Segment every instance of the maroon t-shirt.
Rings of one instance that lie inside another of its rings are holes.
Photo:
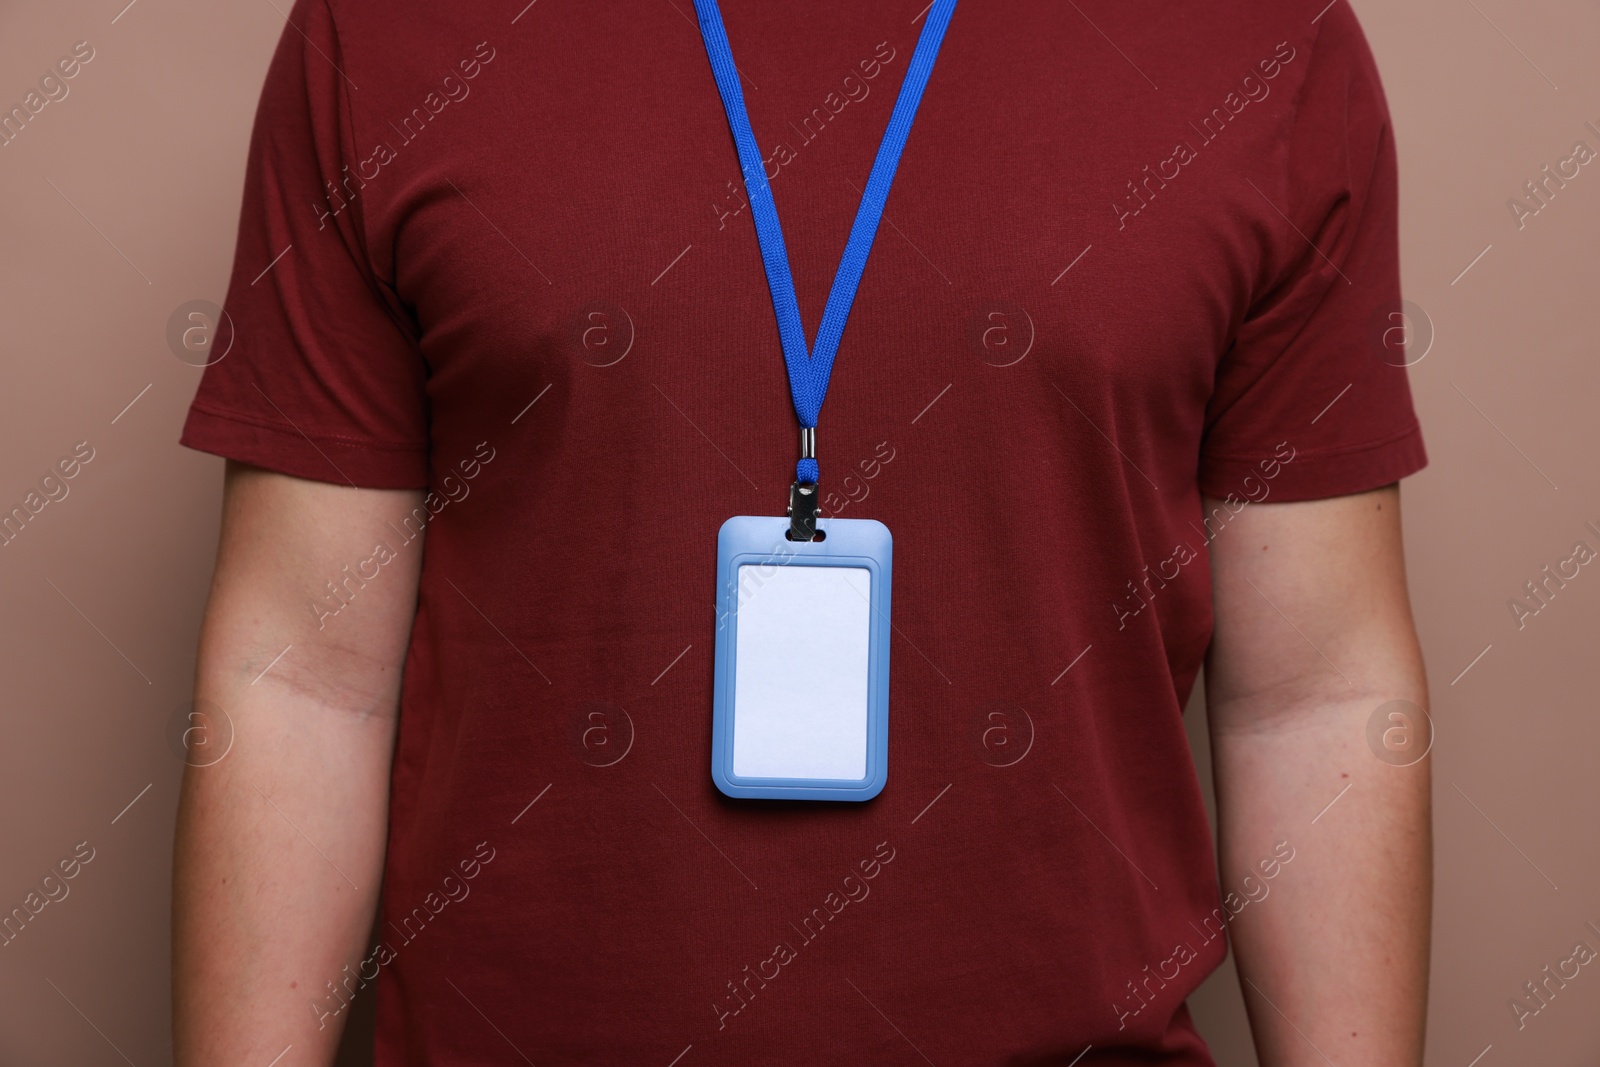
[[[228,310],[234,347],[203,375],[183,442],[307,479],[431,491],[413,521],[375,530],[373,552],[307,605],[308,625],[360,626],[359,587],[399,553],[424,552],[420,596],[404,676],[380,942],[350,973],[376,982],[379,1064],[911,1064],[1081,1064],[1211,1064],[1183,1001],[1224,956],[1226,910],[1181,715],[1212,633],[1208,547],[1242,506],[1348,494],[1393,482],[1426,462],[1404,375],[1382,333],[1399,310],[1395,150],[1370,50],[1348,5],[1227,0],[1203,6],[969,0],[957,9],[910,138],[841,348],[818,432],[825,514],[883,520],[896,538],[888,786],[868,804],[730,801],[709,775],[717,528],[731,515],[782,515],[798,445],[776,325],[732,142],[689,2],[445,4],[302,0],[270,67],[252,143]],[[867,175],[921,25],[920,4],[725,2],[724,16],[783,223],[808,334],[814,332]],[[329,1021],[343,1013],[344,989],[310,1008]]]

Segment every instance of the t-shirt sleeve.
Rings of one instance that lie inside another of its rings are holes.
[[[1292,501],[1345,495],[1387,485],[1422,468],[1427,462],[1396,332],[1406,328],[1399,289],[1397,161],[1387,105],[1368,44],[1348,5],[1335,4],[1321,21],[1293,111],[1281,177],[1255,180],[1274,205],[1263,205],[1272,239],[1248,309],[1220,363],[1208,408],[1199,466],[1199,487],[1211,497],[1247,497],[1270,476],[1269,500]]]
[[[180,439],[184,445],[301,477],[371,488],[425,488],[428,474],[427,374],[414,321],[390,283],[375,274],[368,255],[363,223],[365,203],[357,173],[347,73],[332,13],[323,0],[300,0],[293,8],[268,70],[251,137],[237,245],[222,321],[216,329],[211,365],[205,368]]]

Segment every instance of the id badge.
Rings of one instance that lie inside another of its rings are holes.
[[[819,519],[815,523],[822,536],[809,542],[788,540],[789,518],[740,516],[728,519],[719,532],[712,773],[719,791],[733,798],[864,801],[877,796],[886,783],[892,542],[888,527],[873,519]]]

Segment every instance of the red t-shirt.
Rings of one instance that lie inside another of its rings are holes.
[[[841,348],[819,430],[824,513],[883,520],[896,538],[888,786],[870,803],[738,802],[719,795],[709,774],[717,530],[730,515],[782,515],[798,444],[774,315],[728,129],[689,3],[488,5],[301,0],[272,62],[256,122],[230,294],[233,350],[204,373],[182,440],[193,447],[329,483],[431,489],[415,521],[374,532],[375,548],[313,612],[325,627],[359,625],[358,580],[426,542],[417,615],[405,667],[380,943],[351,973],[378,978],[378,1064],[796,1064],[1068,1064],[1211,1064],[1183,1002],[1226,953],[1217,869],[1181,715],[1212,633],[1207,536],[1225,538],[1237,502],[1307,500],[1381,487],[1426,462],[1405,379],[1379,334],[1399,307],[1395,152],[1380,79],[1346,4],[1072,5],[1031,0],[960,5],[927,88]],[[783,223],[808,335],[813,332],[920,25],[919,4],[726,2],[723,11]],[[1204,514],[1201,493],[1236,502]]]

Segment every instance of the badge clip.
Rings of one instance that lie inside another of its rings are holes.
[[[791,484],[788,511],[791,522],[788,539],[792,541],[812,541],[816,539],[816,526],[819,504],[818,483],[797,480]],[[802,427],[801,432],[801,459],[815,459],[815,429]]]
[[[792,541],[815,541],[818,510],[818,495],[816,483],[805,483],[797,481],[791,484],[788,513],[791,521],[788,539]]]

